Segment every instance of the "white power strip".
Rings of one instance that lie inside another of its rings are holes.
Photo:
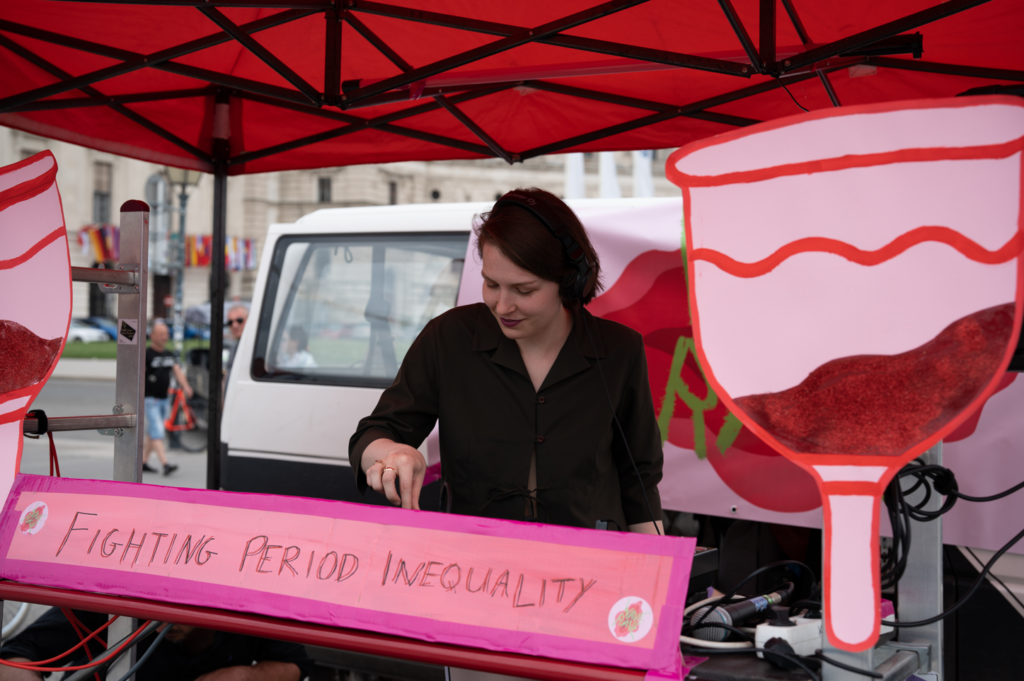
[[[757,648],[764,648],[766,643],[773,638],[778,638],[787,642],[797,655],[804,656],[813,655],[815,651],[821,648],[822,628],[822,619],[810,619],[798,616],[791,619],[795,626],[786,627],[773,625],[769,622],[758,625],[755,631],[755,644]],[[758,651],[757,656],[763,658],[763,654]]]

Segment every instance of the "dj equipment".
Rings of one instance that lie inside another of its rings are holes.
[[[705,614],[710,606],[703,607],[697,610],[692,614],[690,622],[692,626],[699,622],[703,624],[718,623],[735,626],[766,613],[770,606],[781,604],[789,595],[786,591],[777,591],[766,595],[748,599],[735,603],[715,607],[710,613]],[[694,630],[691,635],[695,638],[711,641],[724,641],[729,635],[729,630],[720,627],[706,626]]]
[[[755,632],[755,648],[766,649],[769,641],[776,640],[785,641],[793,652],[800,656],[810,656],[822,647],[821,638],[822,621],[820,617],[812,618],[801,616],[790,618],[779,618],[757,625]],[[764,653],[758,652],[758,657],[765,658]]]
[[[576,300],[582,300],[584,296],[591,269],[591,264],[587,262],[583,248],[578,244],[569,231],[555,215],[532,197],[515,191],[509,191],[494,204],[494,209],[504,206],[512,205],[517,206],[531,213],[561,242],[567,255],[578,270],[571,292],[571,297]]]

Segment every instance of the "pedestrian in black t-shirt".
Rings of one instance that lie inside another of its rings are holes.
[[[163,467],[164,476],[171,473],[179,467],[168,462],[164,444],[165,432],[164,424],[169,414],[170,404],[168,393],[172,374],[190,399],[192,390],[183,371],[177,363],[176,354],[165,349],[169,334],[167,326],[161,322],[155,322],[152,329],[150,346],[146,351],[145,396],[145,431],[143,461],[143,472],[157,472],[148,463],[150,452],[155,451]]]

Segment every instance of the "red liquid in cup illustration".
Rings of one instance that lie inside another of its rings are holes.
[[[60,197],[55,181],[57,166],[52,154],[44,152],[0,170],[0,498],[5,498],[19,469],[22,444],[22,420],[55,366],[65,341],[71,314],[71,287],[68,245]]]
[[[953,431],[979,407],[1002,379],[1021,327],[1024,235],[1022,228],[1022,150],[1024,146],[1024,105],[1011,98],[982,97],[855,107],[791,118],[685,146],[668,160],[668,175],[683,191],[694,336],[709,382],[746,427],[816,477],[825,510],[824,598],[829,639],[840,648],[858,652],[874,645],[879,629],[878,512],[882,490],[901,467]]]

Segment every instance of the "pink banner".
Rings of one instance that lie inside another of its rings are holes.
[[[695,540],[576,529],[306,499],[19,475],[0,519],[0,536],[4,549],[0,577],[30,583],[228,609],[434,641],[619,667],[646,669],[678,679],[682,671],[678,637]]]
[[[664,476],[658,487],[664,508],[739,519],[811,527],[822,526],[821,500],[813,478],[762,441],[733,417],[707,381],[697,357],[688,302],[685,269],[687,250],[682,230],[682,202],[680,198],[622,201],[584,200],[573,204],[600,256],[605,290],[587,307],[593,314],[625,324],[643,334],[654,403],[662,433],[665,457]],[[1008,373],[985,405],[944,440],[944,464],[955,472],[962,492],[980,497],[1001,491],[1024,477],[1024,457],[1019,456],[1019,444],[1024,438],[1024,420],[1018,417],[1024,397],[1024,383]],[[1020,529],[1016,519],[1024,515],[1024,495],[1018,494],[986,504],[959,503],[943,519],[944,543],[997,550]],[[458,304],[480,303],[482,281],[475,243],[469,244]],[[745,336],[762,333],[761,324],[736,312],[736,333]],[[935,197],[940,213],[953,212],[947,197]],[[882,515],[882,534],[888,534],[888,519]],[[1023,542],[1009,552],[1024,553]],[[972,180],[971,191],[986,180]]]

